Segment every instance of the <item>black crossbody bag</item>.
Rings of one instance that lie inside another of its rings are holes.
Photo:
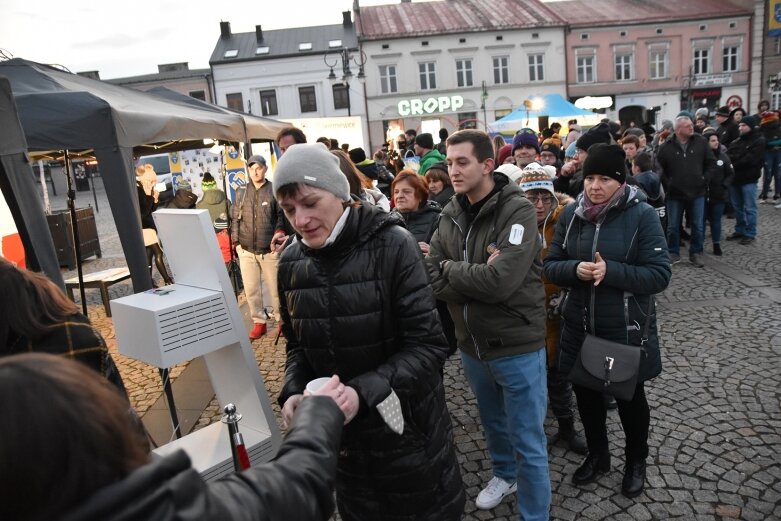
[[[640,346],[631,346],[603,339],[587,333],[573,367],[568,376],[572,383],[603,393],[609,394],[622,401],[631,401],[635,391],[639,375],[640,360],[644,345],[648,340],[648,335],[654,299],[652,295],[650,298]]]

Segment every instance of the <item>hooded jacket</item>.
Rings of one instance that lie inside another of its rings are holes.
[[[343,228],[333,244],[313,250],[298,240],[286,248],[279,262],[278,277],[283,333],[288,340],[285,379],[279,398],[280,406],[292,395],[303,393],[306,383],[314,378],[336,374],[360,396],[359,414],[345,426],[340,452],[336,490],[342,520],[443,521],[461,519],[465,497],[453,441],[452,426],[446,404],[441,372],[448,350],[419,248],[411,234],[401,226],[400,218],[367,204],[351,208]],[[394,433],[385,423],[375,407],[391,395],[392,390],[399,398],[405,423],[402,435]]]
[[[765,139],[756,128],[752,128],[749,132],[742,134],[728,146],[727,153],[731,160],[735,174],[734,176],[733,185],[746,185],[757,181],[761,176],[762,169],[764,164]]]
[[[218,189],[205,190],[202,198],[196,205],[196,209],[206,209],[209,211],[211,223],[214,223],[224,212],[228,217],[230,210],[230,202],[224,192]]]
[[[598,225],[577,216],[576,211],[584,196],[579,197],[577,203],[569,205],[559,219],[544,264],[544,276],[553,283],[570,290],[562,306],[563,325],[557,367],[559,371],[567,374],[573,366],[585,336],[584,319],[590,333],[598,337],[627,345],[640,346],[650,299],[668,286],[672,274],[664,231],[656,212],[646,202],[645,194],[634,186],[626,186],[624,195]],[[642,350],[639,380],[644,381],[657,376],[662,370],[657,331],[655,307],[652,305],[648,339]],[[604,280],[598,285],[578,279],[576,269],[580,262],[593,262],[598,251],[607,266]]]
[[[455,326],[459,349],[478,359],[489,360],[537,351],[545,345],[545,315],[540,254],[541,244],[537,231],[536,212],[517,184],[511,183],[506,175],[494,171],[493,176],[496,185],[470,223],[468,199],[462,194],[456,195],[442,211],[438,228],[431,241],[427,262],[437,298],[447,302]],[[501,252],[490,264],[486,263],[494,248]]]
[[[418,172],[419,175],[424,175],[426,172],[433,164],[441,162],[446,160],[446,157],[435,148],[426,153],[421,157],[420,162],[420,166]]]
[[[332,494],[337,455],[344,416],[331,398],[315,396],[303,400],[297,411],[294,421],[273,462],[259,465],[208,483],[192,468],[189,457],[181,450],[152,462],[134,471],[121,481],[98,490],[92,497],[72,511],[63,515],[58,521],[191,521],[210,520],[231,521],[328,520],[334,509]]]
[[[169,201],[166,207],[168,208],[181,209],[192,209],[196,207],[197,197],[193,192],[181,188],[175,192],[174,198]]]
[[[708,142],[703,136],[696,134],[691,136],[684,147],[678,139],[674,132],[660,147],[657,153],[658,172],[664,185],[667,199],[672,199],[690,201],[706,195],[708,181],[712,175],[716,160],[712,153]]]

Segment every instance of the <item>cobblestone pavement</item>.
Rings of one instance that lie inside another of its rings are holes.
[[[675,266],[671,286],[658,298],[660,337],[663,348],[664,373],[646,386],[652,411],[648,476],[645,492],[633,501],[621,495],[623,433],[615,411],[608,414],[613,470],[596,483],[581,487],[572,486],[569,479],[582,458],[555,444],[550,446],[550,472],[553,495],[551,518],[561,520],[651,520],[674,519],[717,520],[735,519],[752,520],[781,519],[781,329],[781,262],[781,212],[770,205],[761,205],[758,241],[749,247],[722,240],[723,258],[711,256],[710,237],[706,237],[706,268],[698,269],[684,261]],[[445,364],[445,381],[457,448],[468,498],[464,520],[519,519],[513,500],[508,498],[492,511],[477,511],[473,502],[482,485],[490,479],[491,473],[474,398],[465,380],[456,356]],[[156,369],[139,362],[115,355],[134,404],[142,414],[162,392]],[[284,378],[284,341],[273,347],[273,336],[268,335],[253,343],[255,356],[273,402]],[[98,196],[102,198],[98,224],[104,258],[85,262],[85,273],[125,264],[110,213],[98,180]],[[95,292],[88,292],[89,315],[113,347],[113,330]],[[213,400],[197,424],[206,425],[219,417],[218,405]],[[132,292],[128,282],[110,288],[112,299]],[[556,430],[550,414],[545,429],[551,437]],[[724,219],[724,234],[731,232],[735,221]],[[183,365],[171,371],[174,378],[181,372]]]

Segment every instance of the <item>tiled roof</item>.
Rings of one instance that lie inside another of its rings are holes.
[[[188,69],[184,70],[180,70],[168,71],[128,77],[115,78],[103,80],[109,83],[121,85],[126,85],[136,83],[141,83],[153,81],[158,81],[205,77],[211,74],[211,69]]]
[[[336,48],[346,47],[353,49],[357,48],[357,41],[354,25],[346,26],[339,24],[332,25],[263,31],[263,40],[258,43],[255,32],[245,33],[232,33],[228,39],[219,38],[210,60],[210,64],[221,64],[238,61],[276,58],[293,55],[322,54],[327,51],[335,49],[329,47],[329,41],[340,39],[343,43]],[[312,43],[312,50],[300,51],[298,46],[302,43]],[[224,53],[229,50],[239,51],[234,58],[225,58]],[[268,54],[255,54],[258,47],[268,47]]]
[[[441,0],[428,2],[407,2],[375,6],[361,6],[355,17],[360,40],[373,40],[453,33],[491,31],[509,29],[560,26],[565,24],[550,7],[538,0]]]
[[[572,27],[629,25],[645,23],[708,19],[751,15],[752,11],[725,0],[681,0],[677,1],[661,0],[566,0],[547,3]]]

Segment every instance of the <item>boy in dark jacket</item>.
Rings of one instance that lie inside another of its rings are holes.
[[[706,128],[702,135],[709,140],[709,145],[717,161],[712,176],[709,181],[706,214],[710,223],[714,255],[721,256],[722,252],[720,244],[721,234],[721,221],[728,198],[728,187],[731,183],[734,173],[731,161],[725,150],[719,141],[715,130],[711,128]]]
[[[735,171],[734,180],[730,188],[730,197],[736,213],[736,222],[734,231],[726,240],[740,240],[740,244],[745,245],[751,244],[755,241],[757,229],[757,181],[761,175],[761,170],[764,162],[765,140],[756,128],[756,120],[751,116],[746,116],[739,124],[740,137],[729,144],[727,153],[732,161],[732,165]]]

